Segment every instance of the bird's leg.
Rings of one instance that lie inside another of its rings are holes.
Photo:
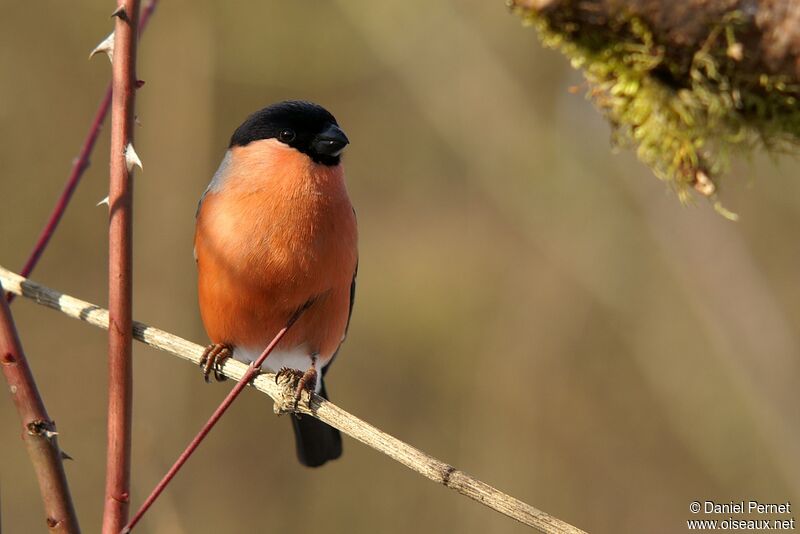
[[[203,373],[204,379],[207,383],[210,382],[209,375],[213,369],[215,380],[219,382],[227,380],[227,377],[220,372],[221,365],[226,359],[232,356],[232,347],[226,344],[216,343],[206,347],[200,362]]]

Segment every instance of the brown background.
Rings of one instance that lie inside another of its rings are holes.
[[[757,157],[736,167],[721,189],[726,205],[743,217],[735,225],[715,214],[705,202],[686,208],[627,151],[612,154],[607,127],[583,98],[566,90],[581,79],[558,54],[545,50],[499,0],[271,2],[163,0],[141,45],[137,146],[146,171],[136,175],[135,317],[201,343],[206,341],[197,313],[192,241],[195,203],[219,162],[230,134],[248,113],[276,100],[295,97],[317,100],[333,111],[353,142],[345,158],[351,195],[359,213],[361,262],[357,300],[350,336],[328,380],[334,401],[393,434],[557,516],[593,532],[684,532],[692,499],[800,501],[800,430],[798,368],[800,183],[794,159]],[[317,471],[296,464],[288,421],[275,418],[265,397],[247,391],[142,523],[142,533],[309,532],[525,532],[524,527],[428,481],[347,438],[343,459]],[[0,265],[19,269],[56,199],[110,74],[106,58],[84,59],[111,28],[112,2],[5,2],[0,21]],[[13,306],[22,339],[65,449],[76,459],[67,468],[85,533],[99,529],[104,476],[105,334],[23,300]],[[140,502],[231,385],[204,386],[197,370],[138,344],[135,349],[134,505]],[[107,194],[107,129],[83,182],[34,279],[92,302],[106,302],[106,210],[94,204]],[[4,533],[44,530],[37,491],[10,402],[0,398],[0,488]]]

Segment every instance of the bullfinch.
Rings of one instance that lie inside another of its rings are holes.
[[[341,154],[349,141],[332,114],[319,105],[302,101],[284,101],[267,107],[251,115],[234,132],[222,162],[202,196],[197,211],[194,247],[198,273],[199,306],[204,327],[212,343],[207,349],[202,363],[206,381],[212,369],[219,380],[218,363],[229,356],[246,363],[255,361],[275,335],[299,312],[299,317],[261,367],[265,370],[293,375],[299,392],[303,387],[327,398],[323,379],[347,332],[353,305],[358,258],[356,217],[345,186]],[[342,455],[341,436],[337,430],[310,416],[292,417],[298,458],[306,466],[316,467]]]

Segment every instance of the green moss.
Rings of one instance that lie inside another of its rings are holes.
[[[647,26],[635,16],[622,15],[602,28],[580,28],[573,22],[549,21],[528,11],[520,10],[525,22],[536,27],[544,45],[562,51],[574,67],[582,70],[589,84],[588,95],[612,123],[614,140],[618,145],[635,147],[638,156],[660,178],[670,183],[682,201],[688,200],[692,189],[713,200],[719,212],[731,218],[736,216],[720,206],[717,196],[720,177],[728,170],[730,153],[746,154],[758,146],[774,151],[796,146],[800,137],[800,110],[797,105],[800,89],[780,77],[757,73],[747,73],[738,65],[742,59],[742,45],[736,41],[736,28],[741,25],[739,15],[733,12],[710,31],[702,47],[690,58],[672,57],[656,42]]]

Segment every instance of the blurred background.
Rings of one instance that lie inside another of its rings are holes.
[[[137,148],[145,166],[135,183],[135,318],[201,343],[207,343],[197,311],[192,241],[196,202],[224,153],[230,134],[249,113],[279,99],[309,98],[332,110],[352,141],[345,158],[349,188],[360,222],[360,266],[357,298],[350,335],[327,381],[333,400],[357,416],[521,499],[593,533],[685,531],[690,500],[800,502],[800,379],[799,180],[796,160],[759,155],[739,163],[722,184],[722,199],[742,220],[729,223],[703,201],[687,208],[627,150],[612,150],[608,127],[582,95],[567,91],[582,79],[558,53],[542,49],[535,34],[497,0],[277,2],[162,0],[140,45]],[[347,437],[343,458],[319,470],[304,469],[296,462],[289,421],[275,416],[266,397],[247,391],[143,521],[139,531],[166,533],[527,532],[523,526],[423,478]],[[112,28],[113,2],[3,2],[0,20],[0,265],[19,271],[56,200],[111,74],[105,57],[87,61],[87,54]],[[65,450],[76,459],[66,467],[85,533],[99,531],[104,483],[106,338],[103,332],[19,298],[12,307],[30,361]],[[133,504],[137,506],[232,385],[204,385],[198,369],[136,343]],[[58,232],[32,278],[88,301],[106,305],[107,209],[94,205],[107,194],[108,127]],[[6,394],[0,402],[0,493],[5,533],[44,530],[38,490],[22,443],[17,416]]]

